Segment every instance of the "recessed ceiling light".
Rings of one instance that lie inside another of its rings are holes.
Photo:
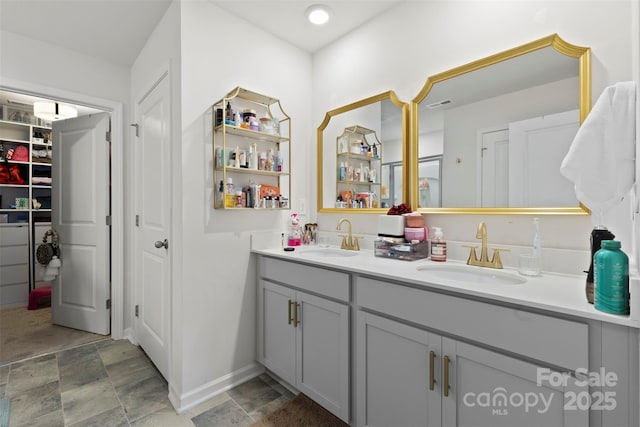
[[[322,25],[328,22],[330,18],[331,14],[330,15],[330,10],[326,5],[317,4],[309,7],[306,11],[306,15],[309,21],[315,25]]]

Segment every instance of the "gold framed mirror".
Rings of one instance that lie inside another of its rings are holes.
[[[589,214],[588,209],[579,203],[575,196],[572,183],[560,175],[559,167],[578,128],[590,110],[590,48],[571,45],[554,34],[526,44],[429,77],[419,94],[411,102],[411,129],[410,204],[422,213],[498,214]]]
[[[409,105],[399,100],[394,91],[388,91],[335,109],[327,112],[317,131],[317,204],[319,212],[360,213],[386,213],[390,206],[408,200],[409,196],[408,179],[408,127]]]

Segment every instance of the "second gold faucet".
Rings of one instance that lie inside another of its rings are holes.
[[[342,240],[341,249],[352,250],[356,250],[356,251],[360,250],[359,245],[358,238],[357,236],[353,236],[352,231],[352,225],[350,221],[346,218],[342,218],[337,222],[336,230],[340,230],[343,223],[346,222],[348,226],[347,235],[342,235],[343,239]]]
[[[481,239],[481,250],[480,259],[478,259],[475,250],[476,246],[465,246],[471,248],[467,263],[468,265],[502,269],[503,267],[500,255],[500,251],[507,251],[510,249],[494,248],[492,259],[489,261],[487,242],[487,230],[486,225],[483,221],[479,223],[476,235],[476,239]]]

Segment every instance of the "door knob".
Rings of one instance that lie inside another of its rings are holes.
[[[159,240],[155,242],[155,247],[157,248],[161,248],[163,247],[168,250],[168,240],[166,239],[163,240],[165,241],[159,241]]]

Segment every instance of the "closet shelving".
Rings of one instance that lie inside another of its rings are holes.
[[[0,307],[9,307],[26,303],[29,291],[35,284],[36,278],[41,275],[36,265],[34,253],[43,233],[51,226],[51,164],[52,134],[51,127],[37,124],[20,122],[12,120],[0,120],[0,143],[3,147],[3,156],[0,163],[9,166],[17,166],[24,183],[6,182],[0,183],[0,236],[0,252]],[[29,154],[26,161],[17,161],[13,159],[5,159],[10,149],[14,150],[18,147],[25,147]]]

